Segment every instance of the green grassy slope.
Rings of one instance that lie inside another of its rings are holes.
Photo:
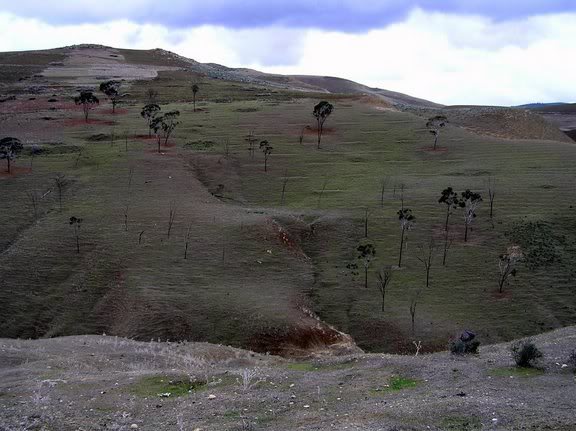
[[[329,95],[336,110],[327,122],[321,150],[316,149],[314,132],[307,132],[303,146],[297,140],[303,126],[313,124],[312,109],[317,97],[204,78],[181,71],[161,73],[157,80],[130,85],[131,101],[114,117],[104,103],[91,115],[95,122],[84,126],[76,109],[49,111],[56,119],[41,123],[47,135],[58,129],[64,144],[83,151],[64,154],[51,153],[35,157],[33,171],[0,177],[0,186],[5,204],[0,208],[2,256],[0,279],[0,335],[28,337],[97,332],[104,332],[140,338],[193,339],[270,349],[270,342],[291,339],[286,329],[316,324],[303,310],[308,306],[325,321],[352,335],[361,347],[378,351],[404,351],[413,339],[422,340],[425,349],[443,348],[451,335],[464,327],[478,331],[485,341],[504,340],[575,322],[576,301],[573,288],[574,190],[576,147],[565,142],[488,138],[451,125],[442,133],[439,152],[430,152],[431,139],[421,117],[372,105],[357,97]],[[457,190],[472,189],[486,195],[486,182],[491,176],[497,181],[494,228],[488,218],[487,201],[480,209],[468,244],[462,242],[462,216],[457,211],[451,219],[455,237],[445,269],[436,255],[430,289],[422,291],[417,308],[415,333],[411,332],[409,305],[425,280],[417,249],[432,236],[441,246],[444,209],[436,202],[442,189],[450,185]],[[519,220],[544,220],[553,234],[566,237],[555,250],[557,261],[533,270],[523,267],[502,296],[497,294],[498,257],[511,242],[504,234]],[[179,109],[182,115],[170,147],[156,155],[154,142],[135,136],[147,133],[139,112],[149,86],[158,89],[163,110]],[[408,234],[403,270],[396,270],[382,314],[374,270],[397,262],[400,229],[396,217],[404,184],[404,205],[412,209],[417,219],[415,229]],[[345,269],[363,235],[364,208],[369,208],[369,235],[377,249],[367,289]],[[250,158],[244,137],[251,130],[274,147],[266,174],[261,152]],[[65,191],[63,210],[59,211],[52,177],[62,171],[72,183]],[[41,195],[53,189],[41,202],[42,217],[34,222],[26,193],[37,189]],[[69,216],[83,217],[80,255],[75,252],[73,230],[67,223]],[[190,82],[200,83],[198,112],[192,113]],[[177,211],[171,236],[166,237],[171,204]],[[190,224],[189,259],[183,260],[185,237]],[[383,206],[380,201],[381,180],[388,177]],[[280,206],[283,177],[288,177],[284,205]],[[23,156],[15,165],[28,166],[30,160]],[[40,107],[34,114],[39,118],[49,112]],[[109,136],[100,141],[89,139],[99,133]],[[128,152],[121,136],[128,131]],[[265,335],[266,345],[259,344],[258,336]],[[127,207],[128,231],[123,224]],[[221,199],[209,194],[219,190]]]

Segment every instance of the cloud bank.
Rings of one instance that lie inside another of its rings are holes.
[[[500,21],[518,19],[530,16],[572,11],[576,12],[576,0],[361,0],[334,0],[327,2],[304,0],[172,0],[164,2],[156,0],[14,0],[1,0],[0,10],[24,17],[31,17],[53,24],[72,24],[99,23],[122,19],[141,24],[153,23],[171,27],[185,28],[206,25],[220,26],[237,29],[275,26],[297,28],[311,28],[349,32],[361,32],[379,28],[403,20],[416,8],[428,11],[466,15],[477,15]]]
[[[203,62],[213,62],[235,67],[246,67],[276,73],[330,75],[351,79],[367,85],[401,92],[446,104],[490,104],[511,105],[535,102],[576,101],[576,59],[575,52],[576,30],[576,11],[503,20],[483,16],[413,9],[402,19],[392,24],[361,32],[315,28],[300,28],[277,24],[240,28],[209,24],[174,28],[158,23],[140,23],[136,20],[110,18],[106,21],[83,24],[55,24],[42,20],[0,12],[0,51],[49,48],[81,43],[95,43],[125,48],[146,49],[160,47]]]

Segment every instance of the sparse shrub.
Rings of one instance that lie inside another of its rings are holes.
[[[515,362],[518,367],[529,368],[535,367],[538,360],[542,358],[543,356],[542,352],[530,341],[526,341],[522,342],[518,342],[512,345],[511,350],[512,356]]]
[[[452,341],[450,344],[450,350],[452,354],[460,355],[465,354],[477,354],[480,343],[476,338],[476,334],[470,331],[464,331],[457,340]]]

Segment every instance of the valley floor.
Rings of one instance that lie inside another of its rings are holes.
[[[531,338],[544,354],[541,370],[514,369],[507,344],[481,346],[479,356],[456,357],[444,352],[416,357],[380,354],[360,354],[341,357],[324,357],[302,362],[293,362],[273,356],[263,356],[244,350],[204,343],[148,343],[108,336],[80,336],[35,340],[0,339],[0,430],[214,430],[517,430],[576,430],[576,379],[570,368],[563,365],[576,345],[576,327],[568,327]]]

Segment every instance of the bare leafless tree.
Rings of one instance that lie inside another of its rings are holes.
[[[377,275],[378,283],[377,285],[381,295],[381,311],[384,312],[385,310],[385,299],[387,288],[390,283],[392,279],[392,272],[390,268],[382,268]]]
[[[129,133],[127,130],[123,132],[123,135],[125,143],[125,152],[128,152],[128,143]]]
[[[142,241],[143,234],[145,233],[145,230],[142,230],[139,234],[138,244],[140,245]]]
[[[83,220],[79,218],[73,216],[71,217],[70,218],[69,223],[74,229],[76,241],[76,249],[78,255],[80,253],[79,234],[79,230],[81,226],[81,224]]]
[[[157,102],[158,95],[158,91],[153,88],[149,88],[146,92],[147,97],[149,104],[153,104]]]
[[[187,259],[188,250],[191,231],[191,223],[189,223],[188,226],[185,239],[185,244],[184,259]]]
[[[285,202],[285,194],[288,181],[289,181],[288,172],[289,171],[285,170],[284,175],[282,179],[282,188],[280,205],[283,206]]]
[[[229,157],[230,153],[230,142],[229,138],[225,138],[223,141],[224,157],[227,158]]]
[[[55,176],[54,178],[55,184],[58,192],[59,206],[59,210],[62,211],[62,199],[64,190],[67,186],[69,184],[67,179],[65,175],[60,173]]]
[[[124,209],[124,228],[127,233],[128,230],[128,217],[129,205],[129,201],[128,201]]]
[[[128,186],[129,190],[130,190],[132,182],[134,170],[134,168],[132,167],[129,168],[128,182]]]
[[[31,206],[35,222],[38,218],[38,214],[39,198],[38,194],[36,190],[29,190],[27,193],[30,205]]]
[[[299,137],[299,144],[302,145],[304,140],[305,135],[305,131],[310,129],[310,126],[304,126],[301,130]]]
[[[169,217],[168,223],[167,238],[170,238],[170,236],[174,221],[176,214],[176,206],[174,201],[173,200],[170,204]]]
[[[248,142],[249,146],[248,148],[250,157],[254,158],[255,148],[255,144],[257,143],[258,139],[255,137],[254,130],[250,130],[248,134],[245,139]]]
[[[320,208],[320,206],[323,195],[328,183],[328,178],[324,178],[323,184],[321,190],[319,194],[317,206]]]
[[[418,260],[423,264],[425,271],[426,280],[425,285],[426,288],[429,288],[430,282],[430,274],[433,263],[434,257],[437,249],[433,238],[431,238],[425,245],[421,245],[418,247],[419,251],[419,256],[417,256]]]
[[[423,289],[418,289],[413,297],[412,297],[410,305],[410,313],[411,319],[412,333],[414,336],[415,332],[415,319],[417,308],[418,303],[422,290]]]
[[[380,200],[381,207],[385,206],[384,205],[384,197],[385,193],[389,180],[389,176],[384,176],[381,181]]]
[[[496,191],[496,182],[494,178],[490,177],[488,180],[488,191],[490,207],[490,211],[489,215],[491,222],[492,226],[494,227],[493,219],[494,211],[494,203]]]

